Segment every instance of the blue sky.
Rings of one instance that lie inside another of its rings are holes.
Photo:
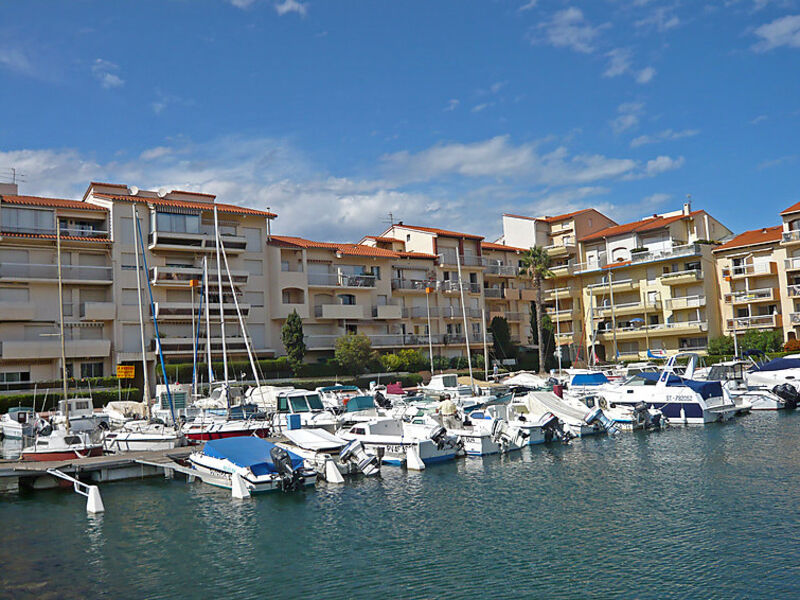
[[[0,3],[0,172],[14,166],[25,174],[22,192],[79,197],[90,180],[122,182],[143,188],[176,187],[218,194],[219,200],[277,211],[276,232],[350,241],[382,229],[390,211],[396,219],[497,236],[502,211],[540,216],[594,205],[619,221],[680,207],[687,194],[735,231],[778,223],[780,210],[800,200],[800,2],[793,0],[676,0],[508,1],[188,0],[119,2],[19,0]]]

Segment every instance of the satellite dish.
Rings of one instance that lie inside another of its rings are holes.
[[[164,198],[169,192],[169,191],[166,187],[162,187],[158,189],[157,193],[160,198]]]
[[[135,186],[130,186],[129,189],[129,193],[134,196],[138,195],[139,191],[139,188]]]

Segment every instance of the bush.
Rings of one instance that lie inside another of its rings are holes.
[[[259,371],[259,377],[266,379],[291,377],[292,373],[287,356],[274,359],[258,360],[257,364]],[[177,381],[188,383],[192,381],[193,369],[192,363],[175,363],[166,365],[166,370],[171,382]],[[234,378],[239,378],[243,372],[246,379],[254,379],[249,361],[228,361],[229,377]],[[207,381],[207,363],[198,363],[198,380]],[[220,362],[212,362],[212,368],[216,377],[220,379],[224,363]],[[162,376],[160,364],[156,364],[156,372],[158,376]]]
[[[794,339],[789,339],[783,346],[783,350],[786,352],[800,352],[800,340]]]
[[[755,349],[760,350],[766,353],[775,352],[782,350],[783,344],[783,334],[781,330],[768,330],[758,331],[752,330],[744,333],[739,339],[739,349],[741,353],[744,350]]]
[[[335,358],[341,369],[350,374],[357,375],[366,371],[368,366],[374,359],[374,354],[372,349],[370,340],[366,335],[349,333],[338,338],[335,343]]]
[[[429,367],[429,359],[418,350],[410,349],[405,349],[395,353],[390,353],[381,355],[379,361],[381,368],[384,370],[393,372],[398,371],[403,371],[414,372],[424,370]]]
[[[458,356],[450,359],[450,368],[458,370],[464,369],[468,369],[468,362],[466,358],[462,356]]]
[[[707,352],[711,355],[732,355],[734,351],[734,343],[732,337],[726,336],[719,336],[709,340]]]
[[[438,371],[442,371],[446,370],[450,368],[450,360],[446,357],[439,355],[433,357],[433,363],[434,369]]]
[[[34,394],[15,394],[13,395],[0,395],[0,413],[5,413],[10,408],[20,406],[34,407]],[[35,399],[35,407],[37,411],[54,409],[63,395],[59,392],[48,394],[46,401],[43,393],[37,393]],[[98,390],[91,393],[95,408],[100,408],[109,402],[118,400],[120,396],[117,390]],[[122,399],[141,401],[142,395],[138,388],[122,388],[121,393]],[[88,394],[88,390],[82,388],[81,390],[70,389],[69,393],[70,397]]]

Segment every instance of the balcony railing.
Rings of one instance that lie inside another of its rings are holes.
[[[195,303],[194,307],[192,303],[176,302],[155,302],[156,317],[167,319],[171,318],[188,319],[196,318],[197,312],[199,309],[199,303]],[[234,319],[238,318],[235,303],[226,301],[222,308],[223,313],[227,319]],[[212,301],[208,306],[209,313],[219,320],[220,307],[219,303]],[[239,303],[239,308],[243,317],[248,316],[251,306],[245,303]]]
[[[211,252],[216,250],[216,240],[213,230],[188,233],[158,230],[148,234],[148,245],[151,250],[168,249],[199,251]],[[247,240],[244,236],[240,236],[233,234],[220,234],[225,250],[232,253],[242,252],[246,250]]]
[[[788,285],[787,289],[788,295],[788,296],[793,297],[800,297],[800,285]]]
[[[688,296],[666,299],[665,302],[666,308],[670,310],[674,310],[701,307],[706,305],[706,296],[695,295],[693,296]]]
[[[773,267],[774,263],[769,262],[765,263],[753,264],[751,263],[733,266],[723,269],[723,276],[739,277],[766,274],[769,274],[773,272]]]
[[[785,266],[786,270],[793,270],[800,269],[800,257],[789,258],[785,259]]]
[[[104,229],[100,229],[91,227],[70,227],[60,226],[60,232],[61,236],[68,237],[80,237],[95,238],[99,239],[108,238],[108,231]],[[14,233],[55,236],[56,232],[55,226],[47,227],[35,227],[15,226],[3,224],[0,229],[4,233]]]
[[[308,283],[310,286],[333,287],[350,287],[371,288],[375,287],[375,276],[363,274],[327,273],[308,273]]]
[[[790,321],[791,325],[800,325],[800,312],[794,312],[790,314]]]
[[[701,244],[685,244],[672,246],[670,249],[650,251],[632,253],[630,260],[632,264],[668,259],[697,255],[701,252]]]
[[[5,262],[0,264],[0,279],[34,279],[57,280],[58,276],[58,267],[54,264],[47,264],[13,263]],[[98,281],[109,284],[112,280],[112,267],[96,266],[62,265],[62,279],[66,281]]]
[[[783,232],[782,237],[782,242],[795,242],[800,241],[800,230],[791,230],[787,232]]]
[[[484,257],[472,255],[459,255],[458,259],[455,251],[445,251],[437,255],[439,264],[446,265],[456,265],[458,264],[457,260],[460,259],[460,263],[462,266],[473,267],[478,267],[483,266],[488,263]]]
[[[586,287],[591,290],[602,288],[606,288],[610,285],[616,286],[621,285],[631,285],[634,283],[632,279],[622,279],[618,280],[614,280],[591,284]]]
[[[203,276],[203,269],[198,267],[160,266],[150,268],[150,278],[153,285],[170,285],[178,287],[188,287],[192,281],[199,281]],[[235,285],[246,285],[249,278],[249,273],[245,271],[231,271],[231,277]],[[216,283],[217,277],[217,270],[210,270],[208,273],[209,278]],[[227,273],[223,273],[223,283],[228,284]]]
[[[459,292],[459,282],[450,280],[439,282],[439,288],[444,292]],[[481,293],[481,286],[479,283],[463,282],[462,281],[461,286],[465,292],[478,294]]]
[[[727,319],[727,325],[729,330],[738,329],[765,328],[772,328],[780,326],[780,315],[772,314],[766,315],[758,315],[743,317],[738,317]]]
[[[516,276],[519,272],[519,268],[514,266],[509,265],[489,264],[486,268],[484,272],[485,276],[488,275],[490,276],[495,275],[495,276],[512,277]]]
[[[773,288],[758,288],[760,289],[746,290],[741,290],[726,294],[724,299],[726,303],[744,303],[774,300],[774,292]]]
[[[484,296],[488,299],[499,299],[503,298],[503,288],[496,288],[492,287],[490,288],[484,288]]]
[[[391,286],[392,290],[411,290],[424,292],[428,288],[437,288],[437,281],[408,279],[394,278],[391,282]]]

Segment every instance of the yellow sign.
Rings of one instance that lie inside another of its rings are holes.
[[[117,378],[123,378],[127,379],[134,378],[135,374],[135,365],[117,365],[116,370],[116,374]]]

